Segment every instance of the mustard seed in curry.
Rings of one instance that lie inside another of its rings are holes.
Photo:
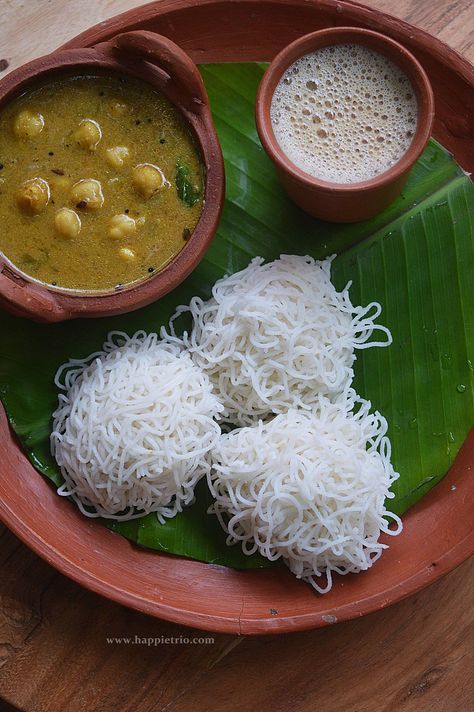
[[[149,278],[172,259],[183,247],[198,222],[203,206],[203,170],[199,153],[189,130],[180,114],[163,95],[141,81],[127,77],[101,76],[72,77],[64,76],[28,91],[9,103],[0,114],[0,250],[9,261],[24,273],[42,282],[76,290],[105,291]]]

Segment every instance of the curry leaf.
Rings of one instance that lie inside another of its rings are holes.
[[[192,183],[189,177],[190,173],[189,167],[182,163],[178,162],[176,168],[176,173],[175,178],[177,193],[178,197],[190,207],[194,206],[199,200],[201,196],[200,190],[195,186]]]

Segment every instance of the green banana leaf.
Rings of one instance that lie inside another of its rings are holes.
[[[100,347],[109,329],[157,331],[168,320],[178,304],[187,302],[195,293],[207,297],[216,278],[244,267],[255,254],[271,260],[283,253],[312,255],[319,258],[338,252],[333,265],[333,281],[339,289],[352,279],[351,297],[354,304],[378,300],[383,306],[381,321],[393,331],[393,346],[359,352],[356,367],[356,390],[385,415],[389,422],[394,466],[400,473],[390,507],[400,514],[417,501],[445,475],[474,421],[473,367],[474,361],[474,291],[470,283],[474,274],[474,186],[444,148],[432,141],[414,168],[403,194],[383,213],[363,223],[339,226],[311,219],[288,200],[279,185],[272,165],[262,150],[254,126],[254,100],[263,69],[261,64],[205,65],[202,69],[226,163],[227,189],[225,208],[215,241],[201,264],[179,288],[157,303],[130,315],[55,325],[39,325],[1,313],[0,318],[0,395],[12,426],[34,466],[56,485],[61,479],[49,452],[50,418],[58,397],[52,380],[57,367],[69,357],[84,357]],[[237,547],[228,547],[215,517],[206,514],[211,499],[204,481],[197,487],[195,504],[162,526],[153,514],[132,522],[106,525],[140,545],[205,561],[240,568],[269,566],[260,556],[245,557]]]

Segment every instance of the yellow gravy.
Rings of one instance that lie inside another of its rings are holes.
[[[68,289],[102,291],[120,287],[148,278],[165,265],[182,249],[198,222],[203,206],[203,171],[199,153],[188,128],[178,112],[163,95],[136,79],[114,76],[63,77],[28,91],[8,104],[0,113],[0,250],[9,261],[24,273],[42,282]]]

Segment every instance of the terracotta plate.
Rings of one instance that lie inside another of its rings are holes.
[[[248,634],[278,632],[313,628],[360,616],[386,606],[424,587],[465,560],[474,550],[472,519],[474,499],[474,481],[469,470],[474,459],[474,433],[472,433],[447,477],[406,514],[404,534],[390,541],[391,547],[369,573],[337,579],[329,596],[318,596],[284,570],[242,572],[140,549],[103,527],[81,516],[75,507],[61,499],[28,462],[9,431],[4,412],[0,412],[0,517],[20,539],[55,567],[88,588],[145,613],[208,630]],[[129,29],[152,29],[178,42],[197,62],[269,60],[285,45],[302,34],[328,26],[345,25],[362,26],[381,31],[405,44],[420,60],[430,76],[435,91],[436,105],[435,136],[451,151],[466,170],[474,172],[474,68],[462,57],[425,33],[391,17],[350,2],[291,0],[218,2],[214,0],[161,0],[104,22],[76,38],[69,46],[87,46]]]

